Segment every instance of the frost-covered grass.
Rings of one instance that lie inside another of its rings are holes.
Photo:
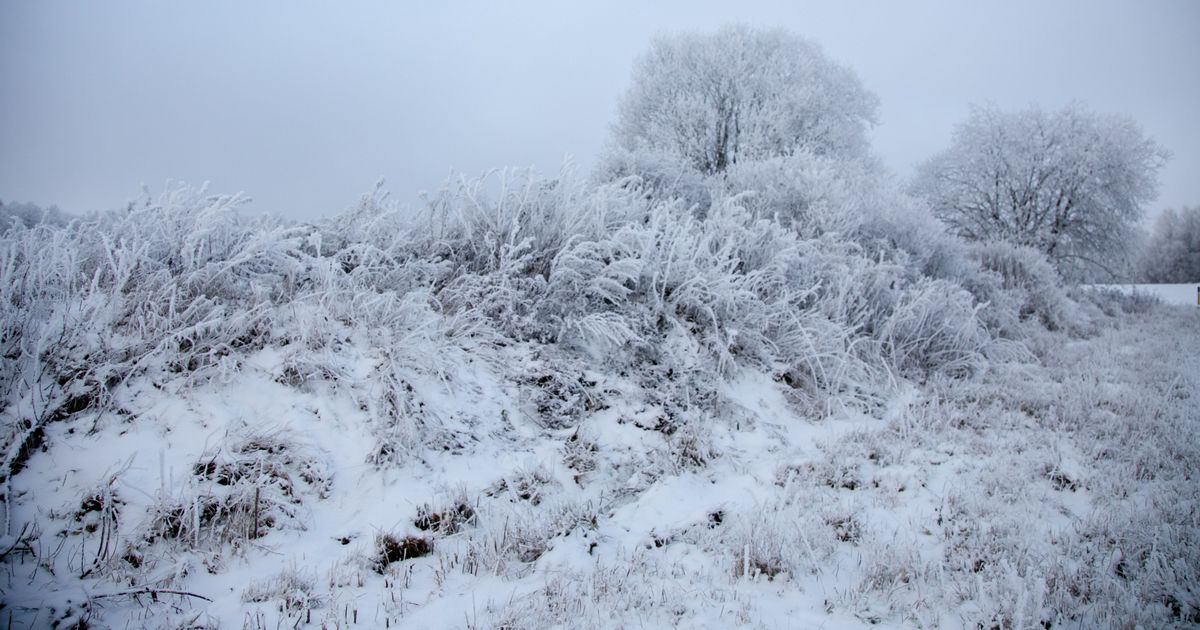
[[[771,201],[712,188],[705,214],[650,194],[637,179],[590,185],[568,174],[553,180],[511,174],[493,182],[453,181],[419,212],[395,207],[378,191],[343,216],[314,226],[240,217],[236,199],[180,187],[125,211],[62,225],[15,226],[0,237],[4,522],[0,618],[14,627],[519,627],[728,626],[1155,627],[1199,623],[1196,400],[1200,399],[1200,319],[1193,310],[1064,289],[1045,260],[1022,248],[919,238],[923,222],[883,212],[806,231],[770,216]]]

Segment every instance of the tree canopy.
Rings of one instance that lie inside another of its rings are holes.
[[[865,89],[851,70],[828,59],[816,45],[784,30],[728,26],[712,34],[687,33],[657,38],[635,67],[632,84],[621,103],[614,135],[618,147],[630,151],[649,151],[680,159],[705,175],[722,172],[738,160],[788,156],[804,150],[818,156],[858,156],[867,152],[866,130],[876,121],[877,98]]]
[[[1144,205],[1157,196],[1157,172],[1168,155],[1128,117],[1097,115],[1074,105],[1053,113],[1035,109],[1006,113],[990,107],[974,108],[966,121],[956,130],[950,147],[921,166],[913,189],[928,200],[933,210],[956,234],[979,241],[1003,240],[1038,249],[1055,262],[1060,271],[1077,277],[1115,266],[1128,252],[1131,232],[1142,217]]]

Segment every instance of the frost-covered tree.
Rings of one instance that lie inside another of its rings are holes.
[[[781,29],[760,29],[729,25],[712,34],[688,33],[657,38],[635,67],[632,84],[621,103],[613,138],[619,149],[632,153],[647,152],[675,159],[706,175],[721,172],[740,160],[787,156],[803,151],[820,156],[860,156],[867,151],[866,131],[876,118],[877,98],[865,89],[851,70],[828,59],[816,45]]]
[[[951,230],[967,238],[982,241],[1002,240],[1034,248],[1047,255],[1065,275],[1075,278],[1120,266],[1130,249],[1130,234],[1143,214],[1143,206],[1157,195],[1157,172],[1168,155],[1128,117],[1097,115],[1075,105],[1053,112],[1035,109],[1006,113],[990,107],[975,108],[955,133],[950,147],[921,166],[914,187]]]
[[[1178,211],[1167,209],[1156,220],[1141,260],[1142,275],[1146,281],[1160,283],[1177,283],[1200,282],[1200,206],[1185,207]]]
[[[45,224],[57,226],[63,225],[69,220],[69,216],[64,213],[56,206],[51,206],[44,208],[31,203],[17,203],[0,201],[0,233],[12,227],[32,227],[39,224]]]

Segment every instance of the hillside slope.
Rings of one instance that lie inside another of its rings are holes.
[[[0,235],[0,463],[4,516],[0,618],[13,627],[691,627],[934,626],[951,628],[1181,626],[1199,621],[1197,483],[1198,312],[1133,296],[1065,288],[1044,255],[1015,245],[958,241],[882,179],[865,198],[825,206],[829,221],[781,222],[775,207],[723,180],[711,180],[703,212],[630,177],[608,183],[510,173],[493,180],[453,180],[418,212],[394,206],[378,189],[345,214],[310,226],[241,215],[240,199],[180,186],[119,211],[58,224],[14,225]],[[816,172],[847,192],[855,182],[823,167]]]
[[[1086,340],[1055,339],[1043,365],[1001,364],[969,380],[940,379],[900,387],[875,418],[845,409],[818,421],[800,416],[786,398],[786,387],[751,369],[718,388],[722,412],[681,432],[667,429],[659,393],[624,375],[596,373],[536,346],[510,346],[499,364],[479,361],[444,378],[412,372],[408,403],[449,426],[444,450],[409,446],[386,468],[368,464],[381,453],[356,374],[374,369],[370,339],[351,339],[340,352],[342,376],[295,376],[303,355],[286,347],[260,350],[230,377],[189,386],[184,378],[138,378],[116,401],[121,413],[79,413],[48,427],[47,444],[12,481],[12,532],[4,541],[4,617],[15,627],[70,627],[82,621],[101,627],[619,627],[1020,626],[1047,623],[1182,625],[1198,620],[1197,463],[1200,459],[1195,401],[1200,399],[1200,321],[1195,312],[1156,306]],[[586,410],[572,428],[545,427],[537,406],[560,404],[571,395],[587,396]],[[390,564],[380,559],[384,536],[397,543]],[[527,365],[528,379],[515,379],[502,365]]]

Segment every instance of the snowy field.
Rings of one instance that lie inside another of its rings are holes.
[[[1153,296],[1167,304],[1190,305],[1200,305],[1200,284],[1194,283],[1190,284],[1130,284],[1108,285],[1091,285],[1092,288],[1110,290],[1116,290],[1128,294],[1139,293]]]

